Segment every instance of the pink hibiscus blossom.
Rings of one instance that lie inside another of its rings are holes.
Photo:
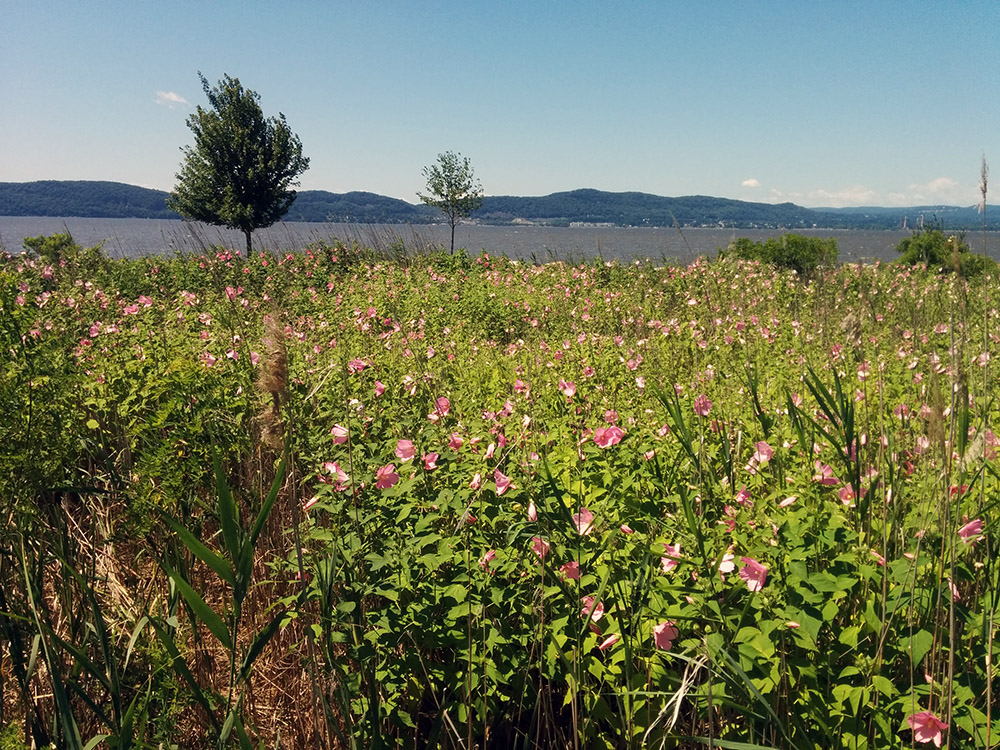
[[[588,617],[595,623],[602,619],[605,612],[603,602],[599,602],[590,596],[586,596],[581,599],[583,605],[580,616],[583,617]]]
[[[600,427],[596,429],[593,439],[594,443],[602,449],[606,449],[619,443],[626,433],[624,429],[615,425],[608,427]]]
[[[550,548],[550,544],[545,540],[537,536],[532,538],[531,550],[538,556],[540,560],[544,560]]]
[[[422,455],[422,459],[425,470],[432,471],[438,468],[437,461],[439,457],[439,453],[433,452]]]
[[[673,641],[679,637],[679,632],[673,621],[666,621],[659,624],[654,627],[654,643],[657,648],[668,650],[672,649]]]
[[[564,574],[567,579],[574,580],[580,580],[580,574],[579,563],[576,561],[571,561],[561,566],[559,570]]]
[[[607,637],[598,645],[598,649],[603,652],[604,651],[612,646],[617,643],[620,637],[618,634],[612,634]]]
[[[404,439],[400,439],[397,444],[395,454],[398,459],[404,462],[411,461],[415,456],[415,447],[412,441]]]
[[[679,543],[673,545],[669,544],[664,544],[666,555],[661,558],[661,566],[664,573],[668,573],[672,570],[677,567],[681,553],[681,548]]]
[[[393,464],[388,464],[376,470],[376,488],[381,489],[385,489],[390,488],[396,484],[399,480],[399,475],[395,472],[395,468]]]
[[[349,433],[347,428],[336,423],[331,429],[331,433],[335,444],[342,444],[347,442]]]
[[[538,516],[536,507],[533,501],[529,501],[526,513],[528,521],[533,522],[537,521]]]
[[[814,462],[815,475],[813,477],[813,481],[825,486],[834,486],[839,483],[839,479],[833,474],[833,469],[829,464],[825,464],[818,460]]]
[[[491,549],[485,553],[483,557],[479,561],[479,566],[484,569],[488,568],[491,561],[495,558],[496,554],[496,549]]]
[[[752,592],[760,591],[763,587],[767,576],[767,568],[756,560],[752,558],[744,557],[739,558],[744,565],[739,572],[739,577],[747,583],[748,589]]]
[[[713,403],[703,394],[699,394],[695,399],[693,405],[695,413],[705,418],[710,412]]]
[[[974,543],[977,537],[981,535],[983,531],[981,519],[974,519],[963,526],[957,531],[964,544]]]
[[[909,715],[906,720],[913,732],[913,737],[917,742],[928,743],[933,742],[936,748],[942,746],[942,731],[948,729],[949,725],[941,720],[934,714],[928,711],[922,711]]]
[[[581,507],[578,513],[573,515],[573,523],[579,535],[589,535],[593,529],[594,515],[591,511],[584,507]]]
[[[323,469],[330,473],[334,479],[334,491],[343,491],[347,489],[347,484],[349,481],[349,476],[340,468],[336,462],[323,462]]]
[[[575,395],[576,391],[575,383],[565,381],[564,379],[560,379],[558,385],[559,389],[567,398],[571,398]]]
[[[495,469],[494,474],[494,480],[496,488],[496,493],[498,496],[502,495],[512,486],[511,479],[502,473],[499,469]]]
[[[768,443],[761,441],[756,443],[754,457],[758,465],[762,467],[766,466],[775,453],[773,449]]]

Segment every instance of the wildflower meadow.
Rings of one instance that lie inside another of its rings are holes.
[[[336,242],[282,255],[213,249],[174,257],[111,261],[96,251],[0,255],[0,511],[0,748],[575,748],[993,748],[1000,740],[994,683],[1000,565],[994,545],[1000,491],[993,354],[998,341],[994,275],[966,278],[908,264],[844,265],[805,277],[753,261],[705,258],[687,267],[555,262],[542,265],[443,251],[386,257]]]

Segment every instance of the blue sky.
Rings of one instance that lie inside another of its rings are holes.
[[[301,189],[364,190],[414,201],[425,185],[420,171],[446,149],[468,155],[488,195],[540,195],[583,187],[674,196],[696,194],[810,206],[976,204],[981,157],[994,162],[1000,186],[1000,1],[884,2],[623,2],[476,2],[252,2],[0,0],[0,181],[99,178],[170,190],[190,134],[185,122],[195,105],[207,106],[197,71],[214,83],[228,73],[259,94],[265,114],[284,113],[312,162]]]

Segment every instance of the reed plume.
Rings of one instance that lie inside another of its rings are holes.
[[[285,426],[282,416],[282,406],[289,401],[288,382],[288,360],[284,328],[277,314],[269,314],[264,317],[264,332],[263,343],[264,355],[257,383],[258,390],[266,397],[270,396],[270,402],[259,415],[262,431],[262,441],[276,451],[281,451],[285,432]]]

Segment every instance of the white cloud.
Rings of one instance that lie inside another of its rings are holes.
[[[877,192],[862,185],[856,185],[836,190],[817,189],[811,191],[806,195],[807,205],[817,206],[836,207],[868,205],[879,205],[880,200]]]
[[[948,177],[940,177],[923,184],[912,184],[907,187],[909,205],[937,204],[962,205],[968,205],[978,202],[978,198],[973,189],[962,185],[957,181]]]
[[[905,190],[897,190],[881,193],[862,185],[856,185],[840,189],[815,189],[801,197],[803,205],[831,207],[862,206],[906,207],[928,205],[953,205],[964,206],[976,204],[979,199],[975,188],[964,185],[949,177],[939,177],[924,183],[914,183],[907,186]]]
[[[171,91],[157,91],[155,100],[157,104],[163,105],[173,109],[175,105],[189,105],[189,102],[180,95]]]
[[[760,186],[760,181],[754,178],[743,180],[741,184],[744,188],[745,187],[755,188]]]

